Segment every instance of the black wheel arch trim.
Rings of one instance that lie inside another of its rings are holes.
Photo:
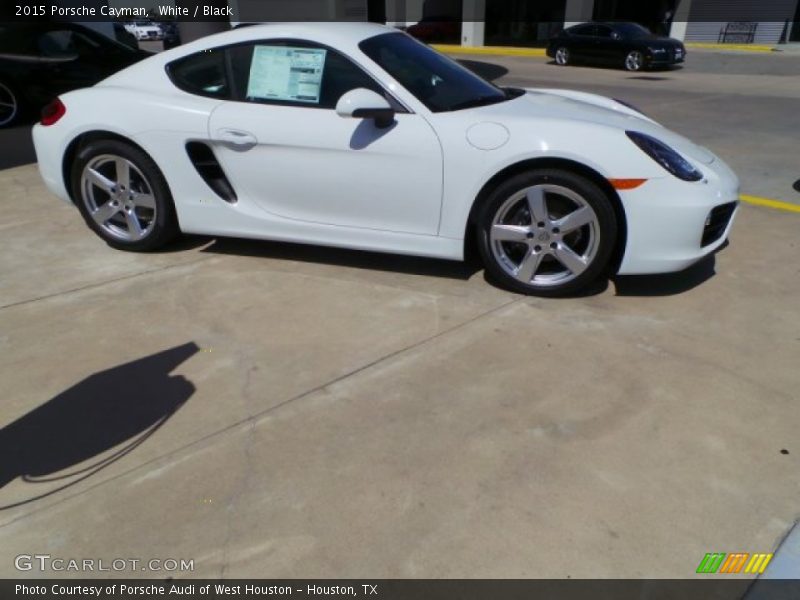
[[[128,144],[136,148],[148,156],[151,156],[147,151],[138,144],[129,138],[119,134],[110,131],[100,130],[94,130],[79,134],[69,143],[62,159],[62,175],[64,184],[73,203],[76,204],[76,199],[72,197],[72,189],[71,172],[74,161],[80,152],[87,144],[97,141],[116,141]]]
[[[180,216],[175,205],[171,187],[166,176],[161,168],[143,147],[124,135],[104,130],[92,130],[78,135],[68,145],[62,161],[62,175],[64,184],[71,201],[77,207],[76,199],[73,194],[72,177],[72,168],[75,160],[80,152],[87,144],[97,141],[117,141],[130,145],[143,153],[150,158],[159,170],[169,193],[179,230],[181,230],[180,221]]]

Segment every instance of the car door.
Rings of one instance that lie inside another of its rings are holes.
[[[608,26],[602,24],[598,24],[595,29],[594,53],[597,60],[607,63],[613,62],[619,60],[619,55],[622,53],[621,44],[617,34]]]
[[[73,89],[91,86],[119,70],[139,60],[138,50],[134,50],[113,41],[105,36],[78,25],[66,24],[52,24],[48,30],[40,32],[36,37],[35,43],[40,59],[40,64],[50,89],[58,93]]]
[[[574,27],[570,31],[570,51],[574,59],[583,60],[589,60],[593,59],[594,38],[594,25],[590,24],[585,24]]]
[[[421,116],[408,111],[359,66],[335,50],[303,40],[270,40],[227,48],[227,64],[233,85],[233,101],[223,103],[210,115],[209,135],[216,153],[240,197],[245,196],[270,213],[288,219],[339,226],[431,235],[438,233],[443,183],[441,143],[429,123]],[[387,97],[397,110],[394,124],[381,130],[372,120],[341,118],[334,109],[342,94],[357,88],[367,88]]]
[[[88,39],[67,26],[57,27],[41,33],[36,40],[37,49],[42,59],[42,65],[47,75],[50,87],[59,92],[93,85],[103,78],[106,74],[103,70],[99,69],[95,55],[100,53],[101,49],[98,44],[90,44]]]

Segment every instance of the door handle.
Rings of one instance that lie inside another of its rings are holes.
[[[226,128],[217,131],[217,139],[225,143],[233,145],[240,148],[251,148],[257,145],[258,142],[256,137],[251,133],[239,130]]]

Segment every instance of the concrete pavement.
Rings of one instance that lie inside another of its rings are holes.
[[[0,492],[3,506],[22,503],[0,511],[0,575],[14,577],[13,557],[22,551],[70,556],[194,558],[197,576],[356,577],[604,577],[688,577],[708,549],[744,548],[769,552],[797,516],[797,360],[800,355],[796,216],[744,206],[731,245],[715,261],[680,277],[626,279],[593,296],[556,302],[516,297],[486,285],[480,272],[447,263],[241,242],[216,242],[149,257],[114,253],[87,233],[77,213],[47,197],[29,166],[0,174],[0,187],[13,179],[26,190],[26,211],[2,232],[3,308],[0,312],[0,365],[4,391],[3,420],[7,424],[54,400],[90,375],[191,342],[199,349],[172,371],[193,389],[164,424],[140,445],[81,481],[82,467],[98,465],[121,446],[103,447],[81,464],[65,465],[49,452],[95,444],[92,433],[119,441],[114,431],[104,431],[103,407],[134,414],[163,395],[158,387],[120,407],[114,397],[145,382],[121,374],[68,424],[40,419],[19,442],[38,447],[34,478],[69,477],[36,483],[24,480],[26,462]],[[28,269],[10,269],[12,260],[24,261]],[[98,430],[82,425],[95,418]]]

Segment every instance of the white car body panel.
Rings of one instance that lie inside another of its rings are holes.
[[[106,130],[140,145],[159,165],[172,192],[181,229],[186,232],[292,241],[462,260],[469,214],[482,189],[498,172],[524,161],[547,159],[576,162],[606,179],[648,179],[642,187],[617,193],[625,215],[627,238],[619,273],[659,273],[683,269],[722,246],[728,233],[708,247],[699,245],[705,220],[712,207],[738,200],[738,180],[728,167],[710,152],[631,109],[605,97],[564,90],[529,90],[524,96],[499,104],[453,112],[433,113],[360,51],[359,42],[392,29],[368,23],[293,23],[248,27],[208,37],[144,60],[93,87],[61,96],[68,112],[55,126],[33,128],[40,171],[48,187],[60,198],[71,202],[62,173],[63,157],[70,143],[83,133]],[[379,134],[371,121],[340,118],[334,111],[305,109],[233,102],[192,95],[175,87],[165,72],[167,63],[209,48],[269,38],[309,40],[331,46],[352,59],[409,109],[409,114],[397,114],[395,126]],[[703,181],[687,183],[672,176],[628,139],[625,130],[641,131],[668,143],[705,174]],[[210,143],[240,197],[235,205],[222,200],[204,182],[187,157],[185,143],[195,140]],[[226,130],[252,135],[254,144],[234,144]]]
[[[442,193],[442,150],[437,136],[425,118],[415,114],[397,114],[395,126],[387,131],[379,130],[371,120],[344,119],[331,110],[312,110],[302,107],[279,106],[267,107],[257,104],[224,103],[214,110],[209,123],[209,133],[218,157],[230,178],[238,183],[237,191],[259,205],[270,214],[306,222],[383,230],[410,233],[437,235]]]

